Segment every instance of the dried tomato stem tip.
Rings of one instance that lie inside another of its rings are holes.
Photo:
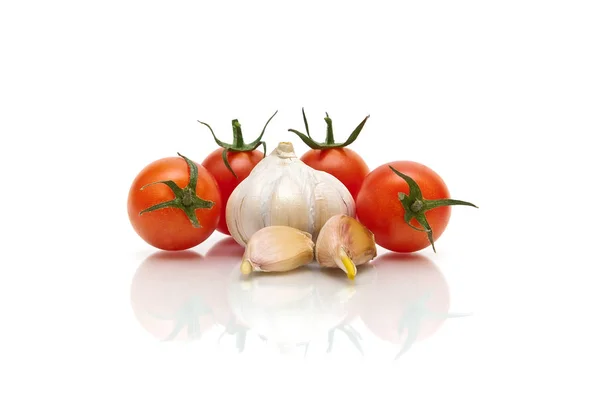
[[[389,167],[394,173],[406,181],[409,187],[409,191],[408,195],[401,192],[398,193],[398,197],[405,211],[404,219],[407,224],[412,228],[426,233],[434,251],[436,251],[433,239],[433,232],[425,216],[425,212],[432,209],[443,206],[464,205],[479,208],[475,205],[465,201],[450,199],[442,199],[428,200],[423,198],[420,188],[416,182],[409,176],[398,171],[390,165]],[[410,223],[414,217],[423,229],[416,227]]]
[[[144,190],[146,187],[157,184],[164,184],[171,189],[175,196],[173,200],[163,202],[142,210],[139,214],[141,215],[145,213],[154,211],[165,208],[175,208],[183,210],[194,227],[199,228],[201,227],[198,221],[195,210],[200,209],[211,209],[215,205],[213,201],[201,199],[196,193],[196,189],[198,178],[198,169],[195,163],[179,153],[176,153],[185,160],[188,166],[190,175],[188,185],[181,189],[175,182],[171,180],[152,182],[141,187],[140,190]]]
[[[317,142],[310,136],[309,129],[304,109],[302,108],[303,119],[306,131],[306,134],[294,129],[288,129],[288,131],[294,133],[307,145],[312,149],[319,149],[342,148],[352,144],[357,138],[370,116],[368,115],[354,130],[345,142],[341,143],[336,143],[334,140],[332,121],[327,112],[326,114],[325,121],[327,126],[326,137],[326,142]]]
[[[237,176],[233,170],[227,158],[227,153],[230,151],[235,151],[239,152],[244,151],[252,151],[262,144],[263,148],[263,153],[266,157],[266,144],[262,139],[268,124],[277,113],[277,110],[268,120],[258,138],[252,142],[247,144],[244,142],[241,125],[237,119],[232,120],[233,138],[233,143],[229,144],[218,139],[210,125],[201,121],[196,121],[208,127],[217,145],[223,148],[222,157],[225,164],[229,171],[237,178]]]

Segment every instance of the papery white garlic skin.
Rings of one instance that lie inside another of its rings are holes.
[[[253,271],[276,272],[280,272],[289,271],[314,261],[314,243],[309,233],[301,231],[297,229],[285,226],[270,226],[261,229],[252,236],[247,244],[242,263],[241,268],[243,274],[248,274]]]
[[[315,242],[322,227],[328,219],[337,214],[355,216],[355,203],[350,193],[342,183],[332,175],[309,167],[295,155],[292,142],[281,142],[271,153],[257,164],[247,178],[238,185],[231,195],[226,206],[226,222],[232,237],[240,244],[245,246],[252,235],[260,229],[269,226],[289,226],[309,233]]]

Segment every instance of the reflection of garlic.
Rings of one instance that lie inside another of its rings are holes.
[[[315,252],[317,262],[324,267],[338,267],[346,272],[350,279],[354,279],[357,272],[356,266],[363,264],[371,260],[377,255],[376,246],[373,233],[355,219],[346,215],[336,215],[329,219],[323,227],[317,240]]]
[[[280,345],[293,347],[304,353],[306,344],[310,342],[310,352],[319,351],[320,346],[328,337],[330,331],[337,326],[344,326],[344,321],[351,322],[361,309],[362,298],[372,283],[375,273],[374,267],[365,266],[357,280],[360,284],[346,280],[332,279],[331,275],[314,268],[300,268],[285,274],[257,274],[250,279],[239,279],[239,276],[230,280],[227,293],[231,310],[240,324],[246,326],[256,335],[264,339],[270,347],[278,349]],[[336,342],[344,340],[343,335],[335,335]]]
[[[230,196],[226,206],[226,222],[232,236],[240,245],[245,245],[253,234],[263,227],[276,225],[289,226],[309,233],[315,241],[321,228],[330,217],[337,214],[355,215],[355,203],[350,193],[344,185],[331,174],[313,169],[296,157],[292,143],[288,142],[281,142],[278,147],[256,165],[248,177],[239,184]]]
[[[261,229],[252,235],[247,245],[241,266],[242,273],[246,275],[253,271],[279,272],[288,271],[309,263],[313,261],[314,257],[314,244],[309,233],[301,231],[297,229],[285,226],[269,226]]]

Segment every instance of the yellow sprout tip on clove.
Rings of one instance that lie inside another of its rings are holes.
[[[244,275],[249,275],[252,271],[252,266],[250,262],[246,259],[245,259],[242,263],[240,267],[241,273]]]
[[[345,268],[347,275],[350,280],[354,280],[355,276],[356,276],[357,270],[355,265],[348,256],[343,256],[342,255],[341,260]]]

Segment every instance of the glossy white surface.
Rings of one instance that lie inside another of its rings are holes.
[[[598,241],[598,146],[592,143],[600,130],[599,9],[595,1],[524,1],[332,2],[162,2],[104,1],[2,2],[0,6],[0,166],[2,173],[0,267],[0,399],[173,399],[183,398],[332,399],[479,399],[600,399],[597,377],[600,352]],[[200,163],[215,146],[209,134],[196,120],[208,121],[222,140],[230,141],[232,119],[239,118],[246,138],[252,140],[275,110],[279,110],[264,136],[270,151],[281,140],[290,140],[300,155],[308,148],[286,129],[301,129],[303,105],[314,137],[325,138],[324,112],[331,115],[337,140],[343,140],[368,113],[371,117],[353,147],[374,168],[388,161],[408,159],[425,163],[443,176],[453,197],[474,202],[480,209],[454,207],[449,227],[437,243],[438,254],[427,248],[411,258],[381,252],[369,267],[361,268],[353,285],[340,273],[306,269],[283,275],[255,275],[245,282],[237,276],[238,250],[217,233],[189,253],[168,256],[155,251],[134,233],[127,218],[126,198],[132,179],[149,161],[182,153]]]
[[[351,357],[347,345],[351,344],[358,355],[366,356],[361,337],[367,335],[366,343],[393,344],[398,350],[393,359],[408,351],[417,340],[430,336],[449,318],[470,315],[449,313],[450,300],[448,284],[437,266],[425,257],[385,254],[369,265],[364,265],[358,278],[353,282],[347,280],[341,270],[324,271],[313,265],[284,274],[257,274],[245,279],[239,272],[240,257],[243,249],[229,239],[224,239],[213,245],[204,258],[194,252],[168,254],[161,252],[152,254],[141,263],[132,279],[131,298],[134,313],[141,326],[160,341],[179,341],[198,340],[215,329],[223,331],[218,340],[233,336],[222,347],[244,353],[247,342],[256,343],[259,338],[266,345],[258,351],[277,350],[286,355],[296,353],[295,349],[301,347],[302,355],[320,357],[336,350]],[[393,351],[394,347],[386,346],[379,349],[373,349],[371,357],[385,357],[386,353],[378,354],[377,350]],[[236,256],[213,256],[234,247]]]

